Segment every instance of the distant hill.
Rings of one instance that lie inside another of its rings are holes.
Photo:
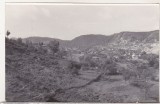
[[[72,47],[73,49],[73,47],[82,49],[91,47],[97,45],[103,45],[109,42],[110,36],[100,35],[90,34],[88,35],[82,35],[78,37],[77,37],[70,41],[67,45],[67,47]]]
[[[113,34],[108,36],[99,34],[96,34],[82,35],[73,39],[74,40],[67,41],[69,40],[62,40],[53,38],[43,37],[31,37],[23,39],[24,42],[28,40],[32,41],[34,43],[41,42],[48,43],[50,41],[54,40],[58,40],[60,43],[62,47],[73,48],[77,48],[81,49],[90,48],[90,47],[99,45],[104,46],[110,43],[111,44],[123,44],[136,43],[134,44],[141,43],[154,43],[159,41],[159,30],[154,30],[156,31],[142,32],[122,32]]]
[[[152,43],[159,41],[159,31],[157,30],[153,31],[147,32],[123,32],[117,33],[113,35],[112,34],[112,39],[110,39],[110,42],[113,43],[121,43],[125,41],[125,42],[129,43],[129,42],[144,43],[150,43],[154,42]]]
[[[157,30],[155,31],[150,32],[149,36],[146,38],[145,38],[144,42],[149,43],[150,43],[154,42],[159,41],[159,31]]]
[[[31,37],[25,38],[24,37],[23,42],[30,41],[33,43],[37,43],[42,42],[47,44],[48,42],[49,44],[49,41],[57,40],[58,41],[63,44],[63,43],[67,42],[67,40],[63,40],[54,38],[45,37],[41,37],[35,36],[37,37]]]

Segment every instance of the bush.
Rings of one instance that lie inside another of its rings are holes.
[[[66,52],[63,48],[62,50],[59,50],[57,54],[57,57],[62,58],[64,59],[67,55],[68,54],[67,51]]]
[[[102,72],[110,75],[115,75],[119,74],[117,70],[116,64],[117,63],[112,60],[108,59],[101,65],[101,69],[104,71]]]
[[[51,50],[53,53],[54,54],[58,52],[59,50],[59,42],[56,40],[52,41],[50,41],[48,45],[48,46]]]
[[[80,68],[81,70],[81,64],[77,62],[73,61],[70,61],[70,63],[68,67],[68,68],[71,73],[71,74],[76,75],[80,74],[79,73]]]

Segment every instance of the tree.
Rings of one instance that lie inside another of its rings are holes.
[[[6,36],[8,37],[10,35],[10,31],[8,30],[7,29]]]
[[[57,53],[59,50],[59,42],[56,40],[52,41],[50,41],[48,45],[48,46],[53,53]]]

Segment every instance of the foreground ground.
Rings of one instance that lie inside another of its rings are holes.
[[[151,81],[147,83],[152,86],[151,87],[149,91],[146,93],[149,93],[148,96],[145,96],[145,92],[143,89],[130,85],[129,82],[123,80],[123,77],[120,75],[116,75],[106,76],[106,78],[100,79],[89,84],[87,84],[87,83],[95,78],[99,75],[99,72],[89,70],[87,71],[81,71],[79,77],[78,75],[75,79],[75,84],[77,83],[77,85],[73,85],[76,88],[73,88],[62,93],[63,94],[58,94],[55,98],[59,100],[59,101],[76,102],[89,102],[87,101],[94,102],[158,102],[156,101],[158,100],[153,98],[158,95],[155,94],[158,94],[158,82]],[[83,87],[78,87],[78,86],[82,86]],[[85,95],[86,97],[86,98],[84,97]],[[86,86],[83,86],[84,85]]]

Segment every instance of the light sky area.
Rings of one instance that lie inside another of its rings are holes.
[[[93,4],[87,5],[77,5],[79,4],[71,5],[62,5],[58,4],[60,5],[6,5],[6,30],[9,30],[11,33],[11,37],[19,37],[23,38],[32,36],[49,37],[61,39],[66,40],[70,40],[76,37],[81,35],[92,34],[98,34],[109,35],[120,32],[125,31],[147,31],[158,30],[159,28],[159,6],[155,4],[125,4],[121,5],[113,4],[97,5]]]

